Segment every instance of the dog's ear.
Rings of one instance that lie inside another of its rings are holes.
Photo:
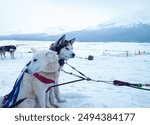
[[[69,41],[71,44],[71,45],[75,42],[76,38],[74,38]]]
[[[64,35],[57,41],[57,45],[63,44],[64,40],[65,42],[66,36],[67,35]]]
[[[35,53],[37,50],[35,48],[31,48],[32,53]]]

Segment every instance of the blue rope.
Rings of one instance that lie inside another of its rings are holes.
[[[9,104],[14,104],[16,102],[20,89],[21,82],[23,77],[26,70],[26,67],[22,72],[21,76],[16,80],[14,86],[12,90],[6,97],[6,99],[4,99],[4,102],[2,107],[5,108],[7,108],[11,105]]]

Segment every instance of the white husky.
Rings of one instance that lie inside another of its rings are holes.
[[[75,57],[75,53],[73,51],[73,44],[75,40],[75,38],[74,38],[70,40],[66,40],[66,36],[64,34],[59,40],[54,43],[51,44],[50,49],[51,50],[55,51],[56,52],[57,52],[59,60],[59,68],[62,68],[64,64],[64,61],[66,61],[71,58],[74,58]],[[65,102],[65,100],[61,98],[60,94],[59,89],[58,87],[55,87],[54,90],[56,98],[58,101],[59,102]],[[58,80],[60,72],[58,70],[58,77],[56,81],[56,84],[58,84]]]
[[[26,98],[23,102],[16,106],[17,107],[22,108],[26,108],[43,107],[41,108],[49,107],[50,105],[54,107],[58,107],[58,106],[54,104],[53,89],[54,88],[49,88],[56,83],[55,82],[55,81],[58,77],[58,70],[59,66],[58,61],[58,57],[56,52],[49,50],[37,51],[34,49],[32,49],[33,55],[33,57],[31,61],[27,67],[26,70],[27,73],[24,73],[24,76],[23,76],[20,88],[20,91],[18,95],[17,101],[21,99]],[[1,104],[5,101],[4,97],[2,98],[0,98],[0,106],[1,108],[3,104]],[[48,89],[50,92],[47,94]]]

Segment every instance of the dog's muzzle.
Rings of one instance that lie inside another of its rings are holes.
[[[26,65],[26,69],[23,71],[29,74],[31,74],[29,70],[28,71],[28,67],[31,63],[31,61],[29,61]]]
[[[32,74],[28,69],[27,67],[26,70],[24,72],[28,74]]]

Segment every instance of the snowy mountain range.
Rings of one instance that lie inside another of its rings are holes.
[[[66,30],[61,29],[60,31],[60,27],[57,31],[57,28],[53,28],[54,32],[52,33],[51,31],[53,30],[49,29],[48,29],[39,33],[21,34],[16,34],[2,35],[0,36],[0,40],[36,40],[40,41],[44,40],[49,41],[53,40],[57,40],[61,35],[66,34],[68,38],[74,38],[74,36],[77,40],[78,41],[85,42],[83,41],[92,42],[98,41],[111,42],[115,41],[126,42],[150,42],[150,23],[148,20],[144,20],[144,17],[142,21],[143,22],[138,22],[138,20],[135,21],[137,22],[133,22],[130,20],[125,21],[127,22],[120,21],[120,19],[116,19],[119,21],[117,22],[114,21],[114,20],[106,22],[105,23],[89,27],[82,30],[78,30],[66,32],[69,30],[64,29]]]
[[[118,26],[114,23],[106,25],[98,25],[97,27],[88,29],[66,33],[68,37],[75,37],[81,41],[103,41],[108,42],[112,41],[129,42],[150,42],[150,24],[146,24],[139,22],[140,23],[124,25]]]

